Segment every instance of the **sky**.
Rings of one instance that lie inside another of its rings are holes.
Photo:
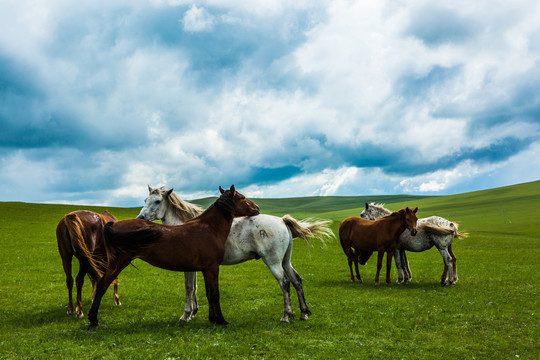
[[[448,195],[540,180],[540,3],[535,0],[380,1],[252,0],[194,1],[174,0],[56,1],[2,0],[0,8],[0,201],[14,201],[116,206],[141,206],[150,186],[169,186],[186,200],[219,195],[218,187],[234,186],[246,196],[258,198],[405,194]]]

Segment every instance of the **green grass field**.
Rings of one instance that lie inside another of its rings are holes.
[[[123,305],[114,308],[110,289],[104,298],[100,310],[100,327],[94,332],[86,331],[89,321],[66,315],[67,295],[64,275],[56,244],[55,227],[65,213],[78,209],[101,211],[105,208],[21,203],[0,203],[0,359],[54,358],[197,359],[225,358],[306,359],[362,358],[377,359],[540,359],[539,303],[540,227],[540,181],[507,187],[445,197],[332,197],[255,200],[265,213],[281,216],[288,213],[297,218],[314,217],[332,220],[336,234],[341,220],[352,215],[359,215],[366,201],[384,202],[391,211],[407,206],[419,207],[419,217],[438,215],[459,222],[461,230],[470,234],[467,238],[455,240],[454,251],[458,259],[459,282],[450,288],[440,287],[439,281],[443,268],[441,257],[435,249],[408,255],[414,280],[407,286],[374,286],[376,256],[360,269],[364,283],[351,283],[346,259],[337,239],[324,246],[314,240],[309,248],[302,240],[295,239],[292,263],[303,279],[306,298],[313,314],[307,322],[294,321],[286,325],[279,323],[283,308],[282,291],[261,260],[220,268],[221,307],[229,325],[224,327],[210,325],[202,275],[198,280],[199,315],[186,325],[177,322],[183,311],[183,274],[157,269],[139,260],[120,274],[120,297]],[[119,219],[134,218],[140,209],[108,208]],[[85,314],[89,311],[91,287],[88,279],[84,286],[83,302]],[[292,289],[294,311],[299,315],[298,302]],[[199,203],[208,204],[212,199],[202,199]]]

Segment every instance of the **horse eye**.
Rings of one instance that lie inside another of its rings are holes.
[[[155,204],[157,204],[161,203],[161,200],[155,200]]]

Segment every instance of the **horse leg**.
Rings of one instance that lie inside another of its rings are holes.
[[[358,249],[355,249],[353,253],[354,253],[354,262],[356,274],[356,278],[358,279],[361,284],[362,282],[362,280],[359,271],[358,262],[359,264],[359,257],[360,253]]]
[[[391,270],[392,260],[395,251],[392,249],[386,252],[387,259],[386,276],[386,282],[388,285],[392,285],[391,278]]]
[[[197,300],[196,296],[197,286],[197,272],[184,272],[185,278],[185,308],[184,313],[179,320],[186,322],[194,318],[198,310]]]
[[[295,288],[298,298],[301,311],[300,320],[308,320],[308,316],[312,314],[306,302],[303,288],[302,279],[289,262],[285,268],[287,276],[290,280]]]
[[[110,257],[108,263],[107,268],[103,276],[97,281],[95,295],[91,308],[88,315],[88,319],[90,320],[89,330],[96,330],[99,324],[98,321],[98,312],[101,301],[106,291],[115,278],[116,279],[120,273],[134,258],[128,255],[123,259],[117,259],[115,255],[116,262],[111,264]]]
[[[282,323],[289,323],[289,319],[293,318],[293,313],[290,295],[290,282],[289,278],[285,274],[284,267],[279,259],[277,257],[279,256],[264,256],[263,260],[277,281],[283,293],[284,303],[284,312],[282,317],[280,321]]]
[[[210,322],[220,325],[228,325],[227,321],[223,317],[220,305],[219,292],[219,285],[218,281],[219,277],[219,264],[216,264],[203,271],[204,282],[205,280],[206,295],[208,300],[209,308],[209,318]]]
[[[118,285],[119,281],[117,277],[112,283],[114,288],[113,299],[115,306],[120,306],[121,304],[120,299],[119,301]]]
[[[76,298],[76,306],[75,313],[77,318],[83,318],[84,316],[82,309],[82,290],[84,282],[84,278],[87,273],[87,271],[88,267],[81,262],[80,261],[79,271],[76,277],[76,289],[77,293]]]
[[[354,282],[355,281],[353,272],[352,268],[352,264],[354,257],[354,253],[351,247],[352,247],[352,243],[348,240],[342,238],[340,233],[340,242],[344,252],[347,257],[349,269],[350,269],[350,277],[352,282]]]
[[[412,279],[412,275],[407,257],[406,252],[403,248],[401,251],[400,249],[402,260],[402,264],[404,275],[404,281],[407,285]]]
[[[394,257],[396,268],[398,272],[398,279],[396,283],[398,284],[402,284],[404,281],[404,275],[403,264],[403,260],[401,256],[401,251],[398,249],[399,250],[395,251]]]
[[[379,279],[380,271],[382,267],[382,262],[384,255],[384,250],[379,250],[378,252],[377,269],[375,279],[375,285],[378,286],[379,284]]]
[[[456,283],[458,281],[457,268],[457,259],[453,252],[452,247],[452,242],[449,246],[448,251],[451,257],[452,257],[453,269],[453,282],[452,284]]]
[[[442,249],[438,249],[443,259],[444,265],[444,269],[443,273],[441,277],[441,286],[450,286],[453,282],[454,278],[453,277],[453,271],[452,258],[449,254],[447,250],[448,249],[440,248]],[[447,276],[448,278],[448,282],[446,282]]]
[[[353,250],[349,247],[347,247],[345,251],[346,257],[347,255],[348,264],[350,271],[350,278],[353,283],[355,280],[352,267],[352,264],[355,256]]]
[[[308,316],[311,315],[311,311],[310,311],[305,298],[301,276],[298,274],[291,264],[292,242],[291,242],[282,260],[282,267],[284,270],[286,276],[292,283],[297,293],[300,309],[301,311],[300,320],[308,320]],[[289,298],[289,305],[290,303],[290,296]],[[361,281],[361,278],[358,279]],[[292,308],[291,311],[292,314]]]
[[[63,267],[66,277],[66,286],[68,290],[68,297],[67,314],[70,315],[74,313],[72,294],[72,290],[74,281],[72,275],[72,260],[73,254],[67,254],[61,253]]]

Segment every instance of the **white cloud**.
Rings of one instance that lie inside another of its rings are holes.
[[[185,13],[182,21],[184,30],[191,32],[204,32],[211,31],[214,26],[216,21],[214,16],[209,13],[206,9],[202,7],[198,7],[194,4]]]
[[[33,127],[43,119],[74,127],[48,141],[55,146],[51,156],[33,157],[10,142],[0,160],[0,177],[13,186],[21,184],[35,188],[35,199],[79,199],[138,204],[147,184],[172,186],[187,197],[214,193],[216,187],[230,181],[248,183],[244,192],[256,196],[347,195],[397,192],[440,193],[471,188],[481,179],[489,179],[482,184],[499,184],[540,175],[534,153],[538,154],[539,124],[531,118],[538,114],[538,86],[534,81],[540,78],[540,6],[534,2],[498,3],[459,2],[451,7],[420,0],[407,3],[335,1],[331,2],[211,0],[196,3],[182,0],[139,2],[98,3],[75,5],[67,1],[33,3],[22,0],[0,4],[0,17],[7,30],[0,35],[0,50],[7,65],[22,64],[27,73],[9,72],[9,96],[20,95],[22,103],[38,104],[29,111],[24,137],[32,138]],[[426,41],[413,25],[422,16],[443,16],[451,11],[454,27],[464,23],[463,38],[441,33],[442,41]],[[68,178],[82,189],[46,195],[47,186],[59,188]],[[503,143],[516,153],[490,155],[491,146]],[[110,180],[109,190],[95,186],[101,176]],[[445,165],[443,161],[457,155],[465,154],[462,160]],[[1,115],[19,122],[19,110]],[[380,153],[398,153],[395,159],[382,159]],[[64,155],[78,146],[83,155]],[[92,177],[81,168],[83,162],[91,168]],[[406,159],[421,167],[413,170]],[[31,101],[24,101],[27,93],[33,93]],[[473,159],[477,150],[482,161]],[[37,140],[27,146],[41,146]]]

